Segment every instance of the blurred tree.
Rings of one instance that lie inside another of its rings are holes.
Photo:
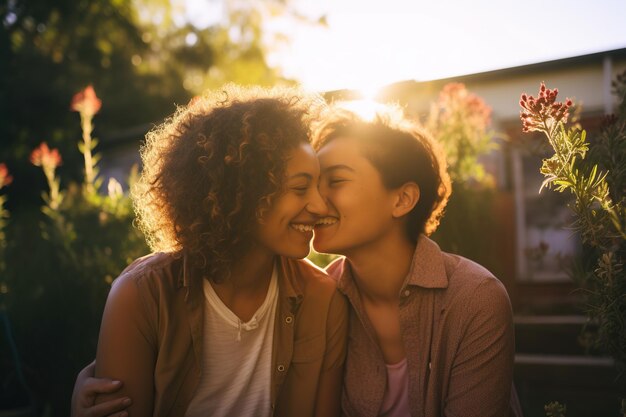
[[[139,0],[106,0],[95,2],[84,0],[0,0],[0,109],[0,156],[11,168],[16,180],[10,205],[15,206],[25,201],[36,202],[43,183],[26,161],[30,151],[43,140],[60,149],[67,161],[61,169],[63,175],[76,180],[80,177],[80,156],[74,147],[74,140],[80,133],[76,127],[76,115],[67,112],[71,94],[92,83],[106,104],[100,113],[95,135],[103,138],[133,126],[148,126],[173,112],[176,104],[183,104],[204,88],[217,87],[226,82],[268,85],[289,81],[281,78],[279,70],[268,65],[265,58],[268,43],[276,41],[264,32],[264,21],[278,14],[291,14],[284,0],[261,2],[243,2],[232,0],[212,0],[205,7],[221,10],[205,28],[193,27],[181,12],[182,2]]]

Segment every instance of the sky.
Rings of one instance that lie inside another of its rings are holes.
[[[536,63],[626,47],[626,0],[438,0],[434,1],[412,0],[290,0],[289,6],[312,19],[326,15],[327,26],[299,22],[295,24],[290,19],[276,19],[269,23],[268,30],[281,32],[290,38],[290,42],[282,44],[269,54],[269,62],[282,68],[284,75],[298,79],[304,87],[317,91],[326,91],[345,88],[373,91],[385,85],[402,80],[429,80]],[[187,0],[187,17],[201,26],[219,12],[218,0]]]

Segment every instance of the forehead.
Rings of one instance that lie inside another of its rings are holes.
[[[362,152],[362,145],[354,138],[347,136],[341,136],[331,140],[320,149],[317,154],[322,168],[333,165],[342,164],[351,165],[369,162],[364,156]]]
[[[311,176],[319,175],[319,162],[317,156],[309,143],[302,143],[287,154],[286,174],[288,178],[302,174],[308,174]]]

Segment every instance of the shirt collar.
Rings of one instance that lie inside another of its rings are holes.
[[[410,270],[406,280],[406,284],[419,286],[425,288],[448,288],[448,278],[446,272],[444,261],[443,254],[437,243],[430,239],[424,235],[420,235],[417,244],[416,249],[414,253]]]
[[[412,260],[410,269],[404,283],[403,288],[409,285],[413,285],[425,288],[448,288],[448,279],[444,262],[443,253],[436,243],[424,235],[420,235]],[[328,273],[337,280],[338,289],[348,296],[354,284],[349,261],[343,257],[336,260],[327,267]]]

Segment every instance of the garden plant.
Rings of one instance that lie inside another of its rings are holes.
[[[599,134],[589,142],[585,129],[568,125],[569,111],[573,103],[568,98],[563,102],[556,101],[559,90],[547,88],[542,82],[537,97],[522,94],[520,102],[522,109],[520,114],[524,132],[542,132],[554,152],[551,157],[544,159],[540,171],[546,177],[540,189],[550,188],[558,192],[569,192],[574,197],[570,207],[575,215],[571,229],[580,235],[583,246],[583,255],[578,264],[573,267],[574,278],[586,296],[587,311],[590,323],[596,326],[595,345],[612,356],[616,361],[622,388],[626,366],[626,272],[624,265],[626,257],[626,72],[612,84],[618,99],[618,114],[607,117]],[[626,414],[626,399],[622,399],[622,413]],[[626,392],[622,392],[622,398],[626,398]]]

